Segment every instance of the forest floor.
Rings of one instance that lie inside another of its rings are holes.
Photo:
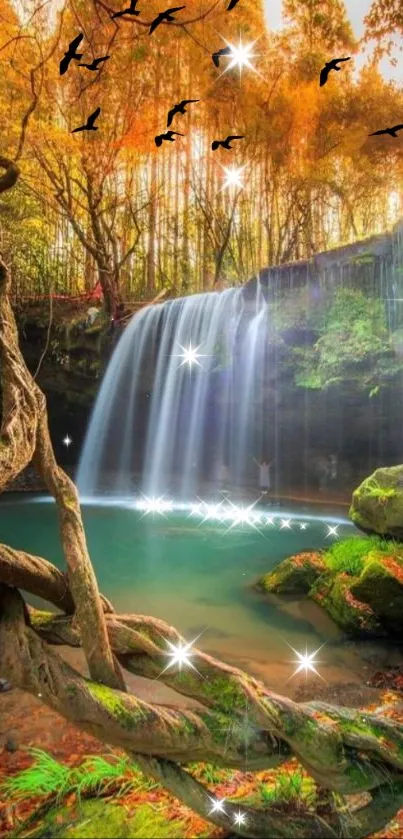
[[[108,836],[115,839],[142,839],[148,837],[191,839],[228,837],[228,832],[215,828],[166,793],[164,789],[145,780],[116,796],[113,787],[107,790],[108,798],[80,802],[75,793],[67,795],[59,805],[30,823],[19,836],[41,839],[55,839],[59,837],[91,837],[105,836],[105,819],[111,818]],[[122,753],[102,743],[78,729],[30,695],[16,689],[0,694],[0,782],[33,765],[32,748],[42,749],[65,766],[78,767],[88,756],[119,757]],[[357,707],[377,707],[383,701],[390,703],[390,715],[403,722],[403,671],[396,668],[386,673],[372,673],[369,685],[353,686],[344,693],[341,686],[324,685],[319,687],[309,684],[294,688],[294,698],[305,702],[314,698]],[[255,793],[256,788],[276,783],[276,771],[272,770],[255,774],[239,771],[219,770],[206,764],[199,764],[196,775],[220,798],[244,799]],[[46,796],[37,796],[16,802],[0,800],[0,839],[10,837],[47,800]],[[159,702],[172,701],[172,697],[183,706],[191,707],[193,701],[175,694],[165,686],[128,674],[128,688],[142,698]],[[403,810],[376,838],[403,839]],[[68,660],[78,666],[77,651],[60,649]],[[280,770],[291,775],[299,770],[294,760]],[[287,816],[292,808],[292,802],[288,802]],[[86,671],[81,662],[80,670]]]

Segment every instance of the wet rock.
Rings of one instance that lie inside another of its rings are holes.
[[[403,541],[403,464],[398,466],[378,468],[370,477],[365,479],[353,494],[349,515],[356,526],[365,532],[388,536]]]
[[[403,560],[394,555],[386,556],[375,551],[370,551],[365,566],[360,576],[351,587],[352,594],[371,607],[388,632],[402,634],[403,624]]]
[[[278,594],[303,594],[308,593],[315,582],[318,578],[325,570],[325,566],[319,552],[303,552],[285,560],[271,572],[262,577],[257,584],[258,589]]]
[[[13,753],[17,751],[19,747],[17,740],[14,736],[8,736],[5,744],[5,748],[9,753]]]
[[[12,690],[12,686],[7,680],[0,678],[0,693],[4,693],[8,691]]]
[[[321,575],[311,589],[309,594],[312,599],[326,610],[340,627],[350,634],[355,635],[380,636],[384,634],[377,615],[368,603],[360,601],[352,592],[353,586],[358,579],[345,573],[336,574],[330,572]]]

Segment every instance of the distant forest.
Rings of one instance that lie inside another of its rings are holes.
[[[78,295],[101,283],[108,311],[113,311],[119,300],[148,299],[167,289],[172,296],[240,284],[263,267],[292,261],[388,229],[401,215],[403,179],[403,137],[368,137],[372,131],[403,122],[403,90],[382,76],[378,59],[403,32],[403,7],[394,0],[375,0],[366,21],[365,39],[374,39],[378,50],[359,73],[354,71],[354,57],[360,50],[341,0],[284,0],[284,29],[274,34],[267,29],[260,1],[241,0],[230,14],[225,0],[189,0],[174,24],[163,24],[150,37],[149,22],[162,9],[160,0],[139,4],[140,16],[131,19],[110,17],[124,6],[115,0],[49,0],[0,0],[0,154],[17,160],[22,173],[17,188],[0,200],[0,247],[13,272],[13,288],[17,297],[54,293]],[[210,55],[225,46],[224,38],[233,45],[254,43],[250,67],[228,69],[227,56],[216,69]],[[69,42],[81,31],[83,63],[110,54],[95,74],[74,62],[62,77],[58,66]],[[182,115],[177,115],[171,128],[186,135],[156,148],[154,137],[167,129],[167,111],[182,99],[199,99]],[[320,88],[319,72],[325,61],[337,56],[353,57]],[[243,167],[243,188],[224,188],[223,166]],[[232,134],[245,135],[231,150],[211,150],[212,141]],[[71,134],[99,106],[98,131]]]

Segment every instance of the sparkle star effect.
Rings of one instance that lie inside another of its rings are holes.
[[[226,189],[233,187],[238,187],[243,190],[244,186],[242,182],[242,174],[246,166],[240,167],[223,167],[222,168],[225,173],[226,178],[222,187],[220,191]]]
[[[323,677],[317,672],[315,665],[321,663],[315,659],[317,655],[324,645],[322,645],[317,650],[312,653],[308,653],[307,648],[305,653],[301,653],[296,650],[290,645],[288,644],[291,650],[296,654],[297,658],[294,662],[297,666],[294,673],[291,675],[290,679],[299,673],[305,670],[305,675],[307,678],[308,672],[312,672],[324,681]]]
[[[307,528],[307,523],[300,523],[299,528],[300,526],[300,530],[306,530]]]
[[[328,533],[327,533],[325,538],[329,538],[332,537],[336,538],[340,538],[339,535],[338,531],[339,525],[333,526],[327,525],[328,529]]]
[[[66,435],[64,439],[63,440],[63,445],[64,445],[68,448],[72,443],[72,439],[68,436],[70,435]]]
[[[283,520],[285,519],[281,519],[281,522],[280,529],[291,529],[291,520],[289,519]]]
[[[165,501],[163,497],[157,498],[149,498],[143,495],[143,500],[137,502],[136,506],[138,510],[142,510],[143,514],[142,518],[147,515],[152,514],[165,515],[165,513],[172,511],[173,502],[169,501]]]
[[[179,367],[181,367],[186,364],[188,365],[190,370],[194,364],[202,368],[202,366],[199,362],[199,358],[209,357],[198,352],[201,345],[193,347],[191,343],[186,347],[180,346],[183,352],[175,356],[183,359]]]
[[[212,807],[210,811],[210,814],[217,812],[225,814],[224,805],[225,799],[221,799],[221,800],[218,799],[216,800],[210,797],[210,800],[213,806]]]
[[[239,67],[240,78],[242,75],[243,66],[257,73],[257,72],[250,60],[257,56],[253,53],[253,49],[256,43],[256,40],[250,43],[244,44],[242,42],[242,38],[240,35],[238,46],[232,44],[223,38],[230,50],[228,57],[230,61],[226,68],[222,71],[221,76],[236,67]]]
[[[184,643],[181,641],[176,645],[167,640],[166,641],[171,651],[165,654],[171,658],[171,660],[161,672],[157,678],[161,676],[169,669],[177,665],[180,673],[182,670],[182,666],[189,667],[193,669],[202,678],[204,678],[191,661],[190,658],[192,654],[192,648],[194,644],[206,630],[203,630],[194,640],[188,643]]]
[[[238,813],[234,815],[234,822],[237,826],[241,826],[245,824],[246,822],[246,815],[240,811],[238,811]]]

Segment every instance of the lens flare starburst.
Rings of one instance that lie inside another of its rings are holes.
[[[339,525],[332,526],[328,525],[327,524],[328,529],[328,533],[326,535],[326,539],[331,537],[336,538],[340,538],[338,531]]]
[[[234,823],[239,827],[246,824],[246,815],[240,811],[234,815]]]
[[[227,167],[221,166],[226,176],[221,190],[232,188],[230,187],[238,187],[239,189],[243,189],[244,185],[242,181],[242,174],[246,166],[240,167]]]
[[[240,78],[242,75],[242,69],[245,67],[255,72],[257,72],[250,60],[256,57],[255,53],[253,51],[256,41],[244,44],[242,41],[242,37],[240,34],[238,45],[232,44],[223,38],[230,50],[228,57],[230,60],[227,66],[221,75],[237,67],[239,68]]]
[[[291,645],[287,644],[297,657],[293,662],[297,665],[294,672],[291,676],[290,679],[301,672],[305,672],[305,677],[311,672],[323,680],[324,680],[320,673],[316,669],[316,665],[320,664],[316,657],[324,645],[323,644],[316,650],[312,653],[308,653],[307,646],[305,653],[301,653],[295,650]]]
[[[182,353],[174,356],[182,359],[182,363],[178,366],[181,367],[187,364],[190,369],[195,365],[203,368],[199,361],[200,358],[205,358],[207,356],[198,352],[201,345],[194,347],[192,346],[191,341],[188,346],[185,347],[181,345]]]
[[[166,651],[166,655],[172,659],[161,672],[157,678],[163,675],[170,668],[177,666],[180,672],[182,671],[182,667],[188,667],[192,669],[202,678],[204,678],[191,661],[191,656],[196,654],[192,652],[192,648],[195,643],[206,630],[204,630],[192,641],[188,643],[181,641],[175,644],[165,639],[170,651]]]
[[[164,497],[156,498],[143,496],[143,500],[138,501],[136,505],[135,505],[138,510],[143,511],[143,515],[141,518],[150,514],[157,515],[161,515],[165,516],[165,513],[172,511],[173,502],[171,501],[164,500]]]
[[[214,799],[210,797],[210,800],[212,804],[212,807],[210,811],[210,814],[217,813],[223,813],[225,816],[225,811],[224,807],[225,799]]]

